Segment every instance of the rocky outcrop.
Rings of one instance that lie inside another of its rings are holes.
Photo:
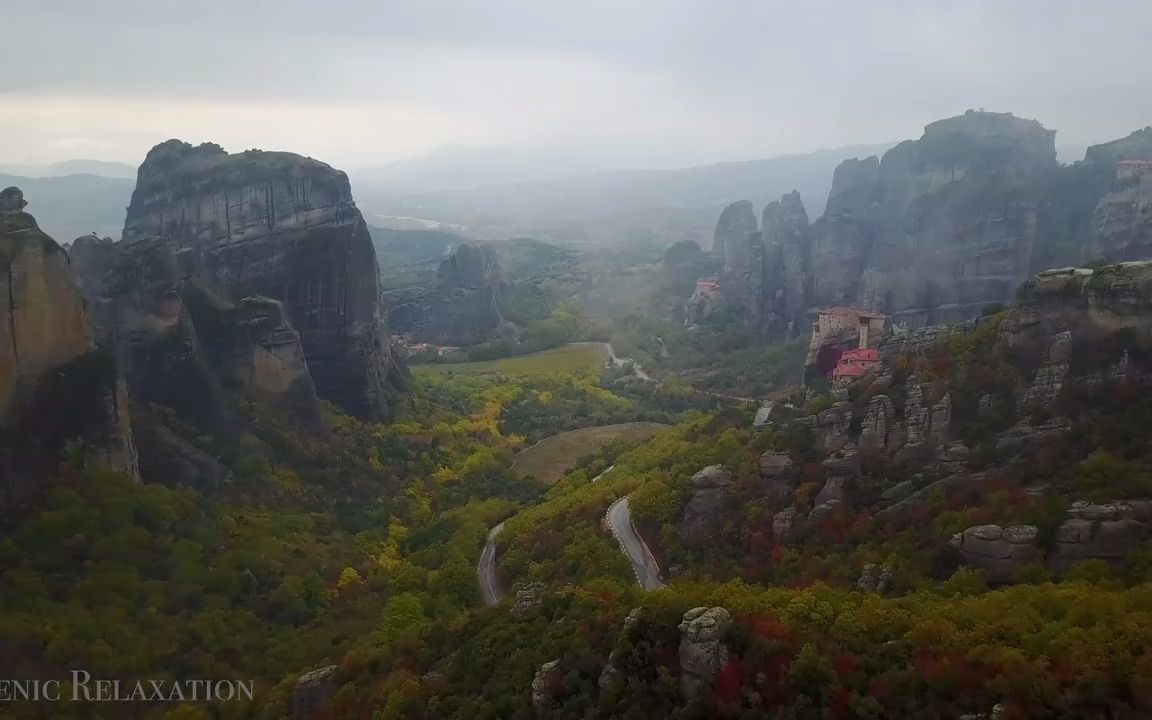
[[[231,471],[217,459],[164,425],[161,419],[138,403],[132,403],[131,418],[133,432],[138,441],[140,477],[147,482],[157,482],[169,485],[192,487],[202,491],[213,491],[219,489],[231,480]]]
[[[289,320],[282,302],[266,297],[245,297],[233,305],[200,285],[192,284],[185,287],[182,297],[210,365],[226,386],[239,388],[249,399],[276,410],[305,428],[318,429],[321,425],[319,402],[299,336]]]
[[[828,270],[816,262],[817,287],[831,296],[818,296],[817,304],[834,304],[838,290],[856,305],[892,315],[894,321],[916,326],[956,322],[977,316],[986,304],[1010,301],[1017,286],[1029,276],[1042,176],[1056,167],[1053,133],[1034,121],[1016,118],[1009,113],[973,112],[928,124],[921,139],[903,143],[884,154],[873,189],[858,185],[854,194],[867,202],[867,207],[836,206],[865,228],[857,234],[835,240],[873,244],[860,247],[838,247],[849,256],[863,258],[863,266],[856,281],[838,289],[819,279],[843,272],[839,261]],[[835,252],[838,246],[818,238],[823,247],[822,259]],[[881,198],[878,206],[871,198]]]
[[[1038,241],[1038,215],[1048,176],[1059,168],[1055,158],[1054,134],[1036,122],[1000,113],[969,111],[962,115],[928,124],[920,140],[906,141],[888,151],[883,158],[848,159],[836,169],[824,215],[808,228],[806,222],[786,223],[784,259],[773,253],[772,230],[785,202],[764,216],[766,294],[771,322],[796,325],[796,308],[853,306],[890,315],[895,323],[912,328],[943,323],[954,323],[979,316],[987,305],[1010,301],[1017,286],[1031,274],[1033,250]]]
[[[761,455],[759,459],[759,474],[767,487],[767,494],[774,505],[781,506],[786,505],[792,502],[799,479],[797,475],[794,461],[785,453],[769,451]]]
[[[608,661],[602,670],[598,678],[598,687],[603,691],[609,689],[620,673],[619,663],[621,654],[620,649],[621,645],[632,641],[635,628],[639,625],[643,615],[643,608],[633,608],[624,621],[617,644],[610,653]]]
[[[795,525],[798,515],[797,511],[793,508],[788,508],[773,515],[772,522],[772,526],[773,536],[778,543],[785,540],[790,536]]]
[[[692,544],[706,542],[712,539],[714,529],[723,510],[732,481],[731,474],[720,465],[712,465],[702,469],[691,477],[692,494],[686,506],[680,525],[680,536],[687,543]]]
[[[1069,371],[1068,358],[1071,346],[1071,333],[1067,331],[1058,333],[1046,352],[1044,362],[1037,371],[1031,383],[1022,386],[1018,392],[1018,405],[1020,410],[1051,410],[1055,404]]]
[[[730,203],[721,213],[714,234],[712,252],[724,258],[724,268],[728,269],[747,265],[747,251],[750,236],[758,232],[758,224],[752,203],[745,200]]]
[[[763,210],[762,233],[764,284],[764,328],[772,335],[788,338],[808,331],[807,313],[808,281],[811,263],[810,230],[808,217],[799,193],[795,191],[769,204]]]
[[[881,566],[874,563],[866,563],[863,568],[861,575],[857,582],[857,589],[862,592],[874,594],[885,594],[892,588],[893,570],[887,565]]]
[[[119,382],[112,356],[94,346],[82,297],[72,281],[69,257],[59,245],[40,230],[34,218],[23,210],[27,204],[17,187],[0,191],[0,479],[0,506],[17,505],[33,495],[57,466],[66,443],[79,442],[88,457],[136,478],[138,473],[135,443],[128,417],[128,401],[123,384]]]
[[[679,650],[682,688],[685,694],[690,697],[696,694],[702,685],[712,680],[728,662],[728,649],[724,642],[725,635],[732,623],[731,615],[722,607],[697,607],[686,612],[678,628],[682,634]]]
[[[552,705],[552,699],[561,680],[560,665],[560,660],[556,659],[545,663],[540,666],[533,678],[531,685],[531,700],[534,708],[540,716],[547,717],[546,713]]]
[[[982,571],[987,581],[992,584],[1009,584],[1015,581],[1018,571],[1023,567],[1040,564],[1043,560],[1043,554],[1037,543],[1039,530],[1033,525],[1022,525],[1003,527],[996,525],[972,526],[952,537],[951,544],[958,552],[963,563]]]
[[[541,604],[544,587],[542,583],[533,581],[525,583],[515,589],[515,599],[510,611],[513,615],[523,615],[536,608]]]
[[[429,285],[397,291],[391,294],[388,310],[389,326],[393,332],[410,336],[414,339],[439,345],[456,346],[475,345],[495,335],[502,322],[498,304],[500,272],[495,253],[485,246],[461,244],[454,249],[451,255],[440,263],[435,282]]]
[[[935,451],[934,466],[937,472],[942,475],[964,472],[968,466],[970,455],[970,449],[962,442],[957,441],[944,445],[938,446]]]
[[[302,674],[298,679],[293,693],[292,706],[292,720],[316,720],[329,715],[336,692],[335,678],[337,665],[329,665]]]
[[[1058,527],[1048,560],[1049,566],[1055,574],[1061,575],[1077,563],[1092,560],[1103,560],[1115,565],[1121,564],[1152,532],[1152,501],[1123,501],[1101,504],[1079,501],[1070,506],[1067,519]]]
[[[883,394],[877,394],[869,402],[861,426],[860,434],[857,442],[859,453],[865,457],[883,456],[888,452],[889,442],[889,432],[893,429],[895,422],[895,408],[890,398]]]
[[[381,306],[376,258],[367,227],[352,198],[347,176],[323,163],[289,153],[252,150],[232,155],[210,142],[196,147],[174,139],[152,148],[140,168],[121,243],[126,254],[164,257],[163,266],[153,264],[147,281],[153,291],[167,284],[170,293],[193,280],[233,303],[247,297],[266,297],[281,301],[300,341],[317,393],[356,414],[372,418],[389,418],[392,400],[405,384],[405,368],[392,354]]]
[[[1110,187],[1096,205],[1092,220],[1092,244],[1082,259],[1105,258],[1115,262],[1152,258],[1152,128],[1144,128],[1123,139],[1090,148],[1086,154],[1085,164],[1092,165],[1109,174]]]
[[[846,400],[837,400],[831,407],[814,415],[801,418],[800,421],[811,430],[815,448],[825,454],[834,452],[848,442],[847,434],[850,428],[852,419],[852,403]]]
[[[25,401],[44,373],[88,353],[92,339],[86,320],[82,298],[72,282],[68,254],[39,228],[34,218],[22,210],[27,205],[19,188],[9,188],[0,192],[0,261],[3,271],[0,275],[0,420],[10,419]]]
[[[1054,418],[1038,425],[1033,425],[1026,417],[997,437],[996,450],[1013,454],[1017,454],[1059,439],[1070,431],[1071,427],[1068,420],[1064,418]]]

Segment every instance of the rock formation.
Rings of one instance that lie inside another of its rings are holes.
[[[1029,525],[1002,527],[998,525],[973,526],[953,536],[951,543],[958,551],[962,562],[982,570],[991,584],[1009,584],[1015,581],[1020,567],[1044,563],[1054,575],[1061,576],[1077,563],[1093,560],[1102,560],[1114,565],[1122,564],[1130,553],[1142,544],[1152,531],[1152,501],[1119,501],[1101,504],[1077,501],[1068,509],[1066,518],[1057,528],[1047,558],[1039,545],[1037,528]]]
[[[553,696],[561,679],[561,675],[559,670],[560,660],[556,659],[542,664],[535,674],[531,683],[531,698],[533,706],[541,717],[547,717],[547,712],[551,705]]]
[[[439,345],[460,346],[477,344],[493,336],[503,322],[497,305],[500,281],[500,272],[495,253],[485,246],[461,244],[454,249],[451,255],[440,263],[435,282],[430,285],[404,289],[391,294],[388,312],[389,325],[392,331],[400,334],[411,335],[414,339]]]
[[[617,644],[610,653],[608,661],[602,670],[598,678],[598,686],[602,691],[610,688],[613,682],[620,674],[620,669],[617,665],[620,659],[620,649],[622,644],[631,642],[635,633],[635,628],[639,626],[643,615],[643,608],[633,608],[624,621]]]
[[[679,658],[682,672],[681,681],[685,695],[691,697],[699,690],[701,685],[712,680],[728,662],[728,650],[723,639],[732,622],[730,614],[722,607],[697,607],[686,612],[678,628],[682,634],[679,650]]]
[[[864,593],[885,594],[890,590],[892,585],[892,569],[888,566],[880,566],[874,563],[868,563],[863,567],[861,575],[857,582],[857,589]]]
[[[163,260],[162,268],[148,262],[152,288],[167,284],[173,291],[193,280],[233,303],[247,297],[265,297],[281,301],[292,326],[299,332],[305,358],[318,394],[355,414],[372,418],[388,418],[391,400],[405,383],[404,367],[392,355],[381,306],[376,258],[367,227],[353,200],[346,175],[321,162],[289,153],[252,150],[231,155],[212,143],[195,146],[174,139],[153,147],[140,167],[121,242],[125,254],[150,255]]]
[[[1115,565],[1121,564],[1149,535],[1152,530],[1152,500],[1094,504],[1084,501],[1075,502],[1068,510],[1068,517],[1057,529],[1055,539],[1048,560],[1049,566],[1055,574],[1061,575],[1077,563],[1089,560],[1103,560]]]
[[[717,226],[713,252],[725,256],[721,278],[725,296],[768,334],[777,336],[806,331],[804,317],[818,307],[853,306],[886,314],[898,329],[953,324],[979,317],[987,307],[1011,301],[1017,287],[1038,270],[1100,258],[1116,261],[1152,259],[1152,127],[1089,149],[1083,162],[1063,167],[1056,162],[1054,134],[1038,122],[1000,113],[972,111],[928,124],[920,139],[902,142],[879,158],[846,159],[835,171],[824,214],[811,225],[795,192],[765,207],[758,243],[753,209],[745,200],[726,207]],[[760,275],[756,274],[757,253],[762,253]]]
[[[889,445],[889,432],[894,427],[895,417],[895,411],[892,401],[887,395],[877,394],[869,402],[865,416],[861,423],[861,429],[858,441],[858,448],[861,455],[866,457],[883,455],[887,453]]]
[[[4,321],[0,323],[0,420],[9,417],[33,389],[45,372],[88,353],[92,340],[85,317],[83,301],[71,280],[68,255],[52,239],[39,230],[34,218],[22,210],[27,205],[19,188],[8,188],[0,193],[0,261],[4,264],[3,287],[0,296]]]
[[[293,694],[292,720],[314,720],[328,716],[337,690],[334,679],[337,669],[337,665],[329,665],[302,674],[298,679]]]
[[[1085,164],[1100,169],[1100,174],[1108,173],[1109,188],[1096,205],[1092,220],[1092,241],[1088,251],[1081,259],[1106,258],[1114,262],[1152,258],[1152,128],[1145,128],[1125,138],[1103,145],[1091,147],[1086,154]]]
[[[0,193],[0,311],[4,320],[0,323],[0,479],[0,505],[16,504],[31,496],[58,462],[65,443],[80,440],[89,456],[136,478],[137,456],[128,417],[127,398],[110,355],[94,347],[82,297],[71,279],[70,261],[65,251],[39,228],[33,216],[23,212],[27,204],[18,188],[9,188]]]
[[[764,208],[762,227],[764,286],[764,327],[771,334],[778,337],[790,338],[808,331],[807,313],[811,267],[810,229],[808,217],[799,193],[795,191],[781,197],[780,201],[770,203]]]
[[[968,528],[952,537],[951,544],[959,552],[962,562],[983,572],[988,582],[997,585],[1015,582],[1018,571],[1023,567],[1043,562],[1043,555],[1037,543],[1038,531],[1035,526],[1023,525],[1004,527],[997,525],[982,525]]]
[[[680,534],[686,543],[696,543],[705,542],[711,539],[718,518],[722,512],[732,481],[731,474],[719,465],[712,465],[702,469],[691,477],[692,495],[686,506],[680,525]]]
[[[714,233],[712,252],[723,258],[725,270],[746,264],[749,237],[759,231],[753,205],[750,201],[742,200],[730,204],[722,211]]]
[[[785,453],[767,451],[759,457],[759,472],[761,479],[767,484],[767,494],[773,503],[778,506],[783,506],[791,503],[799,480],[795,471],[795,462]]]

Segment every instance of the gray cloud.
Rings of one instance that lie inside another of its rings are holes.
[[[134,160],[164,130],[156,125],[187,104],[180,131],[262,147],[292,141],[352,164],[411,154],[442,143],[580,143],[620,149],[641,144],[670,156],[734,158],[916,136],[926,122],[973,107],[1010,110],[1058,129],[1063,142],[1099,142],[1152,122],[1151,65],[1144,59],[1146,30],[1152,26],[1152,3],[1140,0],[1088,3],[1069,0],[964,0],[779,2],[762,0],[584,0],[580,3],[539,0],[232,1],[46,0],[5,9],[5,42],[0,45],[0,104],[74,109],[81,116],[49,132],[34,118],[1,118],[0,129],[25,139],[19,152],[53,158],[83,139],[121,159]],[[229,127],[229,107],[244,116],[264,104],[267,121]],[[354,117],[335,123],[342,139],[308,123],[344,112]],[[83,116],[98,107],[108,114],[87,133]]]

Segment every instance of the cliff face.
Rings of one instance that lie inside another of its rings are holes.
[[[377,263],[368,230],[352,198],[346,174],[320,162],[288,153],[251,151],[231,155],[212,143],[195,147],[173,139],[152,149],[140,168],[121,243],[126,254],[154,253],[151,243],[161,243],[168,268],[156,277],[175,288],[193,279],[233,304],[247,297],[265,297],[282,302],[291,325],[298,333],[317,393],[359,416],[388,418],[392,400],[406,383],[406,371],[391,351],[380,302]]]
[[[1050,237],[1075,236],[1081,249],[1087,240],[1072,229],[1087,224],[1081,206],[1095,207],[1095,198],[1077,204],[1070,202],[1095,175],[1059,167],[1055,159],[1054,133],[1036,122],[1001,113],[969,111],[963,115],[930,123],[919,140],[902,142],[880,158],[848,159],[836,169],[824,215],[810,226],[799,197],[794,193],[766,206],[758,243],[750,203],[740,201],[725,208],[715,231],[714,253],[723,253],[722,292],[727,303],[741,308],[769,335],[782,336],[804,330],[808,314],[816,308],[847,305],[892,315],[893,321],[913,327],[962,321],[977,317],[986,306],[1010,301],[1017,287],[1034,272],[1037,256],[1050,259],[1069,255],[1064,247],[1040,252],[1041,226]],[[1141,237],[1144,207],[1126,194],[1115,199],[1122,210],[1110,215],[1118,229],[1104,235]]]
[[[0,282],[0,419],[6,418],[32,389],[46,371],[84,355],[91,345],[91,337],[85,320],[83,300],[71,281],[68,255],[54,241],[39,229],[34,218],[22,210],[26,204],[20,191],[9,187],[0,194],[0,261],[3,265]]]
[[[425,285],[396,292],[390,298],[388,312],[389,324],[394,332],[410,335],[415,339],[439,345],[462,346],[479,344],[494,335],[503,321],[498,306],[500,279],[500,268],[494,252],[485,246],[460,244],[439,264],[435,281]]]
[[[814,226],[814,306],[850,303],[889,314],[913,326],[963,320],[976,315],[985,305],[1010,300],[1016,287],[1028,277],[1033,247],[1036,242],[1040,178],[1056,168],[1053,133],[1036,122],[1001,113],[971,112],[927,125],[921,140],[902,143],[885,154],[882,160],[848,161],[838,169],[826,215]]]
[[[714,233],[712,252],[724,258],[724,269],[729,270],[746,264],[748,241],[749,236],[756,233],[758,229],[756,216],[751,202],[744,200],[732,203],[722,211]]]
[[[55,468],[66,442],[82,441],[91,456],[136,477],[136,452],[127,416],[127,401],[123,384],[118,382],[111,357],[94,347],[82,297],[72,282],[69,259],[63,249],[39,229],[34,217],[22,211],[26,204],[19,189],[9,188],[0,194],[0,407],[0,506],[19,502],[33,494],[48,472]]]
[[[788,337],[806,329],[806,309],[812,258],[809,220],[805,208],[798,192],[794,191],[777,202],[768,203],[763,212],[762,239],[764,250],[764,283],[765,323],[771,333]]]
[[[1110,190],[1101,197],[1093,216],[1093,240],[1090,252],[1090,257],[1121,261],[1152,258],[1152,128],[1146,128],[1125,138],[1103,145],[1089,148],[1086,158],[1086,163],[1109,171]]]
[[[1071,268],[1044,271],[1024,285],[1019,292],[1019,299],[1010,310],[1001,327],[1001,338],[1008,348],[1021,350],[1049,348],[1063,332],[1081,350],[1091,346],[1096,351],[1116,354],[1109,360],[1118,361],[1119,352],[1108,339],[1121,333],[1125,345],[1123,349],[1152,348],[1152,260],[1105,266],[1097,269]]]

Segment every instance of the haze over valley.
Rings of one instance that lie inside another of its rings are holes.
[[[144,720],[891,718],[1142,718],[1152,716],[1152,113],[1143,45],[1152,10],[1146,3],[925,3],[559,2],[201,3],[193,9],[110,0],[25,5],[7,10],[0,85],[0,582],[0,715],[21,719],[115,717]]]

